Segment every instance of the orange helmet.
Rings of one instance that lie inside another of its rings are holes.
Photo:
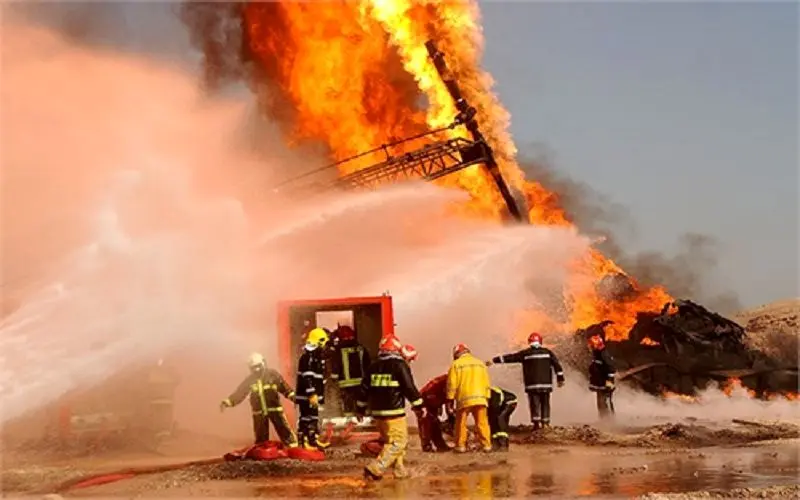
[[[401,349],[401,353],[408,363],[409,362],[414,361],[418,357],[418,353],[416,349],[410,344],[405,344]]]
[[[528,343],[537,347],[538,347],[542,345],[542,335],[537,332],[533,332],[529,335],[528,339]]]
[[[603,339],[598,335],[592,335],[588,340],[588,346],[593,350],[602,350],[605,346]]]
[[[379,351],[392,352],[401,352],[402,348],[402,345],[398,339],[394,336],[384,336],[381,340],[379,344]]]
[[[457,359],[462,355],[468,352],[470,352],[470,349],[465,344],[461,343],[458,344],[453,347],[453,359]]]

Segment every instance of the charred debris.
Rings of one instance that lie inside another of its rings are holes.
[[[694,396],[698,391],[715,384],[723,386],[735,378],[756,397],[767,398],[776,394],[797,392],[799,383],[797,363],[788,365],[748,345],[747,334],[742,326],[689,300],[680,300],[666,304],[659,313],[640,312],[626,340],[606,342],[607,348],[617,362],[618,379],[653,394],[673,393]],[[584,348],[573,350],[577,355],[571,357],[571,361],[584,368],[590,359],[585,347],[588,336],[599,335],[605,339],[605,329],[612,321],[605,321],[576,332],[572,341]]]

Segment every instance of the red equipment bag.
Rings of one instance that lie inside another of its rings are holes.
[[[294,459],[306,461],[322,461],[325,459],[325,455],[323,451],[316,449],[307,449],[300,447],[288,448],[288,457]]]
[[[226,461],[243,460],[255,460],[266,461],[284,458],[288,458],[289,454],[281,442],[273,441],[268,441],[228,453],[224,457]]]
[[[372,440],[362,443],[360,449],[361,453],[366,456],[377,457],[383,449],[383,443],[379,440]]]

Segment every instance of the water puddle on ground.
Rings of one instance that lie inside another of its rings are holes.
[[[266,497],[316,497],[395,498],[402,497],[491,498],[539,496],[636,496],[651,492],[681,492],[714,489],[755,488],[777,485],[790,485],[795,483],[800,472],[800,452],[795,445],[764,448],[717,449],[677,453],[654,453],[621,451],[618,455],[605,452],[557,450],[542,454],[511,453],[503,464],[470,463],[469,457],[458,457],[459,464],[448,465],[443,456],[440,464],[434,466],[423,464],[408,464],[413,476],[405,480],[384,479],[380,482],[368,484],[355,475],[315,475],[298,478],[271,478],[250,483],[254,489],[251,495]]]

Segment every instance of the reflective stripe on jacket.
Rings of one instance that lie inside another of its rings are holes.
[[[283,408],[280,401],[280,395],[290,398],[295,394],[285,380],[276,370],[267,369],[261,374],[250,374],[226,400],[231,407],[240,404],[249,395],[251,408],[254,414],[265,414],[273,412],[282,412]]]
[[[452,363],[448,372],[447,389],[447,400],[455,400],[457,408],[473,406],[487,406],[490,393],[490,381],[487,367],[484,363],[470,353],[465,353]]]
[[[332,369],[332,377],[337,383],[340,388],[348,388],[360,386],[364,373],[370,364],[370,359],[369,355],[364,348],[356,341],[341,342],[333,352],[331,357]]]
[[[415,383],[410,369],[407,363],[400,355],[392,353],[383,353],[370,366],[363,377],[357,404],[361,409],[368,409],[370,414],[374,417],[393,417],[405,415],[405,401],[408,400],[412,407],[421,406],[423,402]]]

